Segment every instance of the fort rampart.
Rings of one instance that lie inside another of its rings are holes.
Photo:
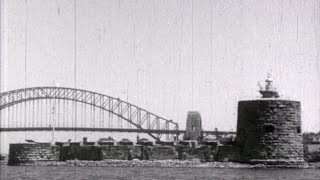
[[[20,143],[18,144],[10,144],[9,155],[8,165],[13,165],[21,163],[28,163],[38,161],[58,161],[60,156],[60,148],[57,146],[51,146],[50,143],[39,143],[35,144],[31,143]]]
[[[105,160],[131,160],[135,159],[142,160],[185,160],[198,159],[201,161],[216,161],[218,154],[218,150],[217,146],[204,146],[192,147],[179,145],[175,146],[155,145],[157,146],[128,145],[130,146],[122,145],[79,145],[73,146],[71,145],[67,146],[59,145],[52,146],[48,143],[24,143],[20,144],[10,144],[8,165],[17,165],[26,163],[30,163],[42,161],[63,161],[79,159],[80,160],[94,160],[98,161]],[[220,159],[224,159],[221,156]]]

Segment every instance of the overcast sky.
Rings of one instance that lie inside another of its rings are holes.
[[[212,130],[216,127],[222,130],[236,130],[237,104],[239,100],[259,98],[257,82],[265,80],[268,72],[274,77],[276,86],[283,98],[301,101],[303,131],[320,131],[320,64],[319,60],[320,46],[320,0],[258,0],[204,0],[200,1],[174,0],[143,0],[131,1],[109,0],[1,0],[1,92],[14,89],[35,86],[50,86],[58,83],[62,86],[91,90],[115,97],[119,97],[161,116],[179,122],[181,130],[185,128],[186,115],[189,110],[196,110],[201,113],[204,129]]]

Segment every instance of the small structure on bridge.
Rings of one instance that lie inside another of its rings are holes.
[[[199,112],[197,111],[189,111],[187,116],[186,129],[186,134],[185,132],[184,140],[198,140],[196,141],[202,140],[202,127],[201,116]]]

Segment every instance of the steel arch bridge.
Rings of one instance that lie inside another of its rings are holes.
[[[0,124],[0,131],[51,131],[54,127],[56,131],[105,131],[110,132],[114,131],[121,132],[131,132],[146,133],[159,142],[165,137],[166,141],[172,140],[174,135],[181,133],[178,129],[178,124],[168,119],[166,119],[137,106],[123,100],[98,93],[90,91],[79,89],[63,87],[31,87],[4,92],[0,94],[0,114],[7,117],[7,123],[4,119]],[[68,108],[71,109],[68,103],[72,100],[73,106],[72,112],[74,116],[73,122],[69,122],[66,114],[60,116],[56,112],[55,116],[58,116],[58,124],[54,120],[51,124],[44,120],[47,115],[48,108],[46,107],[48,101],[52,104],[51,100],[57,104],[62,106],[61,110],[68,112]],[[76,116],[81,116],[81,112],[77,109],[77,104],[85,105],[86,110],[88,105],[91,109],[98,109],[100,112],[100,121],[98,122],[94,119],[98,116],[95,110],[93,117],[91,114],[91,122],[87,122],[89,118],[85,115],[84,121],[79,122]],[[110,119],[109,122],[110,126],[106,125],[108,122],[104,116],[105,112],[110,117],[116,116],[117,120],[116,126],[110,125]],[[29,123],[22,119],[29,115],[34,117],[34,112],[40,117],[40,122],[34,122],[30,120]],[[125,129],[122,125],[122,119],[128,124]],[[14,121],[11,121],[12,117],[18,119]],[[40,112],[38,111],[44,111],[45,108],[46,113]],[[37,101],[46,101],[40,103]],[[24,111],[19,113],[15,111]],[[35,101],[37,108],[35,109]],[[29,111],[26,107],[29,106]]]

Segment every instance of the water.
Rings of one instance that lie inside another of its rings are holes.
[[[234,179],[263,179],[287,179],[320,180],[320,169],[216,169],[194,168],[152,168],[130,167],[121,168],[117,167],[74,167],[52,166],[8,166],[1,162],[1,180],[8,179],[54,179],[72,179],[76,180],[93,179],[141,179],[145,180],[156,179],[179,179],[183,180],[188,179],[192,180],[197,179],[227,179],[225,180]]]

